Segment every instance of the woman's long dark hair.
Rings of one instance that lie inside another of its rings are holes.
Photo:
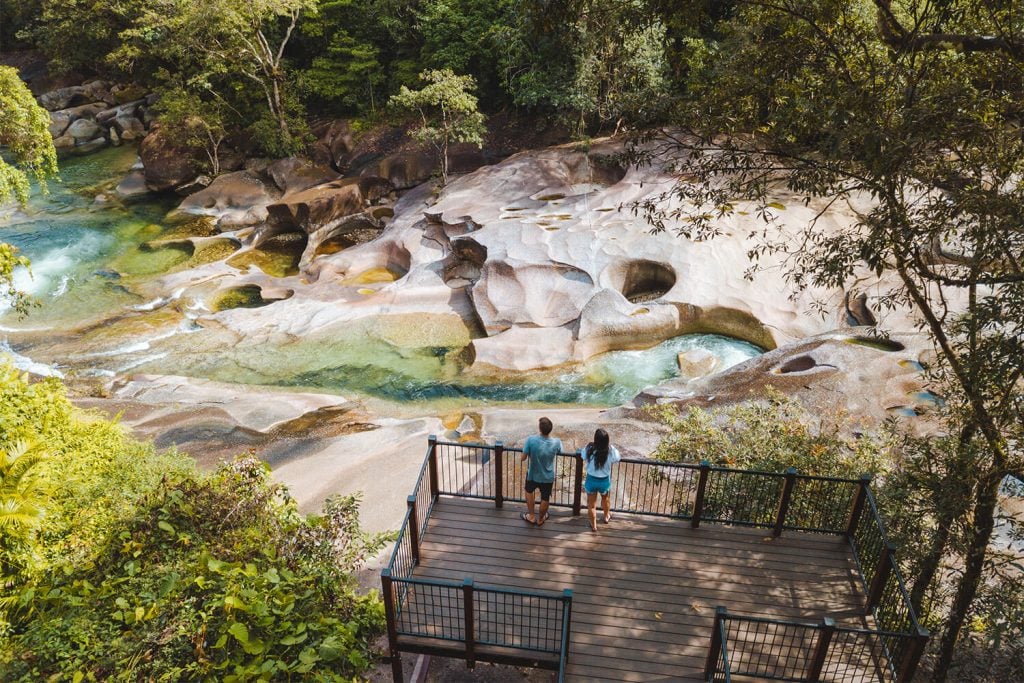
[[[588,459],[592,459],[594,464],[597,469],[603,468],[608,458],[610,440],[607,432],[603,428],[599,428],[595,431],[593,443],[588,444],[586,451]]]

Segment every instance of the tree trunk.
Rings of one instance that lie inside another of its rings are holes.
[[[281,95],[280,81],[279,77],[275,76],[272,82],[273,102],[272,113],[277,121],[283,144],[291,151],[291,136],[287,121],[286,113],[282,104]]]
[[[935,494],[934,504],[938,512],[937,528],[926,553],[919,563],[921,569],[916,578],[910,597],[911,603],[916,613],[921,615],[924,596],[933,581],[942,560],[949,540],[952,523],[967,511],[971,496],[970,486],[961,479],[948,477],[942,490]],[[976,432],[976,424],[969,420],[960,431],[956,456],[950,468],[953,473],[962,473],[968,471],[971,444]],[[948,493],[950,488],[954,489],[951,496],[942,496],[944,492]],[[958,501],[955,506],[951,501]]]
[[[442,143],[441,154],[442,176],[442,186],[446,186],[448,179],[448,142],[446,138]]]
[[[994,526],[994,517],[1002,475],[997,469],[988,473],[981,480],[976,490],[974,513],[974,526],[970,546],[967,552],[964,571],[959,583],[940,646],[939,657],[932,676],[933,683],[945,683],[954,655],[955,647],[982,578],[986,555]]]

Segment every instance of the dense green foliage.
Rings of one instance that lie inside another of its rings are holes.
[[[242,130],[267,154],[282,154],[300,148],[304,141],[302,121],[307,112],[374,117],[402,86],[414,87],[420,72],[445,69],[475,79],[486,113],[510,107],[570,125],[578,135],[628,123],[656,121],[666,113],[679,80],[671,65],[676,42],[693,32],[696,19],[708,13],[700,1],[682,15],[674,5],[653,0],[561,0],[555,3],[538,0],[217,0],[199,3],[186,0],[17,0],[4,12],[9,18],[3,31],[43,50],[56,71],[92,73],[162,91],[175,90],[217,105],[232,127]]]
[[[693,408],[681,414],[671,406],[654,407],[650,412],[670,430],[654,452],[655,457],[675,462],[698,462],[706,460],[714,465],[770,472],[782,472],[791,467],[805,475],[856,478],[863,474],[882,474],[886,472],[893,444],[892,430],[888,427],[876,434],[841,412],[812,413],[801,403],[776,392],[769,392],[762,400],[711,410]]]
[[[471,92],[476,88],[472,77],[458,76],[448,69],[423,72],[419,77],[426,85],[415,91],[404,86],[390,100],[388,105],[397,110],[413,114],[416,119],[413,130],[414,138],[432,144],[439,154],[441,162],[442,184],[446,184],[448,177],[448,153],[450,145],[457,143],[470,143],[481,146],[485,132],[484,117],[478,110],[476,97]]]
[[[271,680],[290,676],[324,680],[349,680],[372,662],[370,641],[380,630],[383,613],[376,595],[356,597],[352,571],[384,541],[359,531],[356,498],[329,500],[322,515],[304,517],[282,487],[269,482],[267,467],[252,457],[241,458],[208,475],[198,473],[188,459],[176,453],[159,453],[129,437],[115,422],[78,413],[65,398],[59,381],[51,379],[32,384],[7,365],[0,366],[0,452],[7,455],[0,472],[0,511],[20,511],[27,521],[5,536],[0,551],[8,599],[3,605],[6,624],[0,633],[0,679],[34,681],[55,676],[69,680]],[[23,454],[25,442],[46,445],[41,458]]]

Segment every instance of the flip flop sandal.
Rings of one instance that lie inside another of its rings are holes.
[[[536,521],[531,521],[525,512],[521,512],[519,516],[520,516],[521,521],[522,520],[528,524],[532,525],[536,525]]]
[[[550,514],[549,513],[544,515],[536,525],[541,526],[550,518]]]

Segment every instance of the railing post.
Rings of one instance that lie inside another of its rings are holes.
[[[847,525],[847,536],[852,538],[855,534],[865,505],[868,489],[873,477],[869,474],[862,474],[859,480],[857,491],[854,498]]]
[[[893,563],[893,556],[896,550],[896,546],[891,542],[887,542],[882,548],[879,557],[875,573],[868,592],[866,608],[869,614],[879,604],[887,582],[891,574]]]
[[[575,462],[574,479],[573,506],[573,515],[578,517],[581,513],[582,503],[583,473],[583,459],[577,455],[572,455]]]
[[[428,438],[428,468],[430,484],[430,493],[434,501],[439,495],[439,483],[437,463],[437,435],[430,435]]]
[[[721,605],[716,608],[710,647],[706,661],[704,673],[704,681],[711,681],[716,671],[722,647],[721,626],[723,621],[727,615],[727,609]]]
[[[394,683],[403,683],[403,672],[401,658],[398,646],[398,641],[396,620],[395,599],[390,569],[385,567],[381,572],[382,595],[385,608],[389,650],[392,665],[393,679]]]
[[[472,670],[475,666],[475,640],[473,586],[473,580],[470,578],[465,578],[463,584],[464,612],[464,630],[466,654],[467,667]]]
[[[835,631],[835,623],[833,619],[825,617],[822,621],[817,642],[806,678],[807,683],[818,683],[823,668],[827,657],[831,640]]]
[[[499,441],[494,444],[494,465],[495,507],[499,509],[503,507],[503,498],[504,452],[503,442]]]
[[[419,540],[420,528],[417,509],[417,499],[416,495],[410,495],[407,499],[407,503],[409,510],[409,529],[411,542],[412,556],[414,563],[418,564],[420,560],[420,544]]]
[[[572,597],[573,593],[571,589],[563,589],[563,610],[562,641],[560,645],[560,659],[558,677],[558,683],[564,683],[565,673],[569,658],[569,649],[571,626]]]
[[[702,459],[700,466],[698,484],[691,522],[691,528],[698,528],[703,513],[705,494],[711,466],[709,461]]]
[[[773,536],[779,537],[783,530],[787,513],[789,508],[793,489],[796,481],[797,471],[795,468],[791,467],[786,470],[784,484],[778,507],[775,524],[773,530]]]
[[[918,626],[915,634],[909,636],[912,640],[909,647],[905,651],[902,662],[900,663],[898,672],[897,683],[910,683],[914,676],[930,636],[930,634],[928,630]]]

